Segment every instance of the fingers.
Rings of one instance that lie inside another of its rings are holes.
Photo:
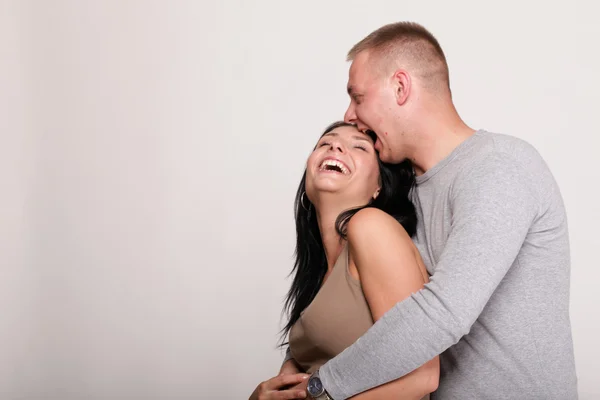
[[[262,392],[257,396],[258,400],[293,400],[304,399],[308,396],[304,390],[290,389],[291,390],[275,391],[270,391]]]
[[[272,392],[273,397],[271,398],[274,400],[290,400],[305,399],[306,397],[306,392],[302,390],[298,390],[290,389],[292,390],[287,390],[275,392]]]
[[[258,400],[286,400],[305,399],[307,396],[306,391],[297,385],[305,381],[310,376],[307,374],[300,373],[296,374],[281,374],[264,382],[259,385],[256,391]]]
[[[286,374],[278,376],[273,379],[274,383],[279,391],[274,393],[273,399],[280,400],[301,399],[305,399],[307,396],[306,392],[297,386],[306,380],[310,376],[307,374],[299,373],[297,374]],[[286,388],[286,390],[281,390],[282,388]]]
[[[278,390],[286,386],[302,383],[306,379],[310,376],[302,373],[297,374],[286,374],[280,375],[272,379],[274,385],[272,389]]]

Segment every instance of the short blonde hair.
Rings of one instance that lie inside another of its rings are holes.
[[[446,58],[443,51],[436,38],[425,28],[421,25],[413,22],[398,22],[385,25],[371,33],[352,47],[347,56],[347,61],[353,61],[359,53],[365,52],[369,53],[369,59],[373,59],[383,71],[389,72],[391,68],[403,67],[409,69],[421,79],[426,87],[436,90],[443,89],[449,90],[449,73]]]

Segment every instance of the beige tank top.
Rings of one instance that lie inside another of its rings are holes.
[[[312,373],[320,366],[352,344],[373,325],[373,320],[368,304],[358,281],[350,275],[348,268],[348,249],[345,245],[330,274],[313,300],[290,330],[289,345],[291,353],[296,361],[308,373]]]
[[[330,274],[313,300],[290,330],[289,339],[290,352],[294,359],[307,373],[311,373],[352,344],[366,332],[374,323],[371,312],[359,281],[352,277],[349,270],[348,253],[348,247],[345,245]],[[430,396],[426,396],[421,400],[427,400]]]

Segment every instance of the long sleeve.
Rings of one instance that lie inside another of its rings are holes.
[[[452,228],[430,281],[423,289],[396,305],[379,320],[355,343],[323,366],[319,372],[325,387],[334,400],[341,400],[401,377],[412,371],[458,342],[469,331],[518,255],[532,223],[540,209],[539,192],[535,177],[509,154],[495,153],[486,157],[467,171],[458,175],[452,186],[450,204],[452,216]]]

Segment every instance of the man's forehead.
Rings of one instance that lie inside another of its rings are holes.
[[[352,65],[350,68],[348,80],[347,85],[347,90],[348,94],[353,95],[351,94],[355,93],[360,90],[361,82],[360,75],[356,70],[356,68],[354,68],[354,61]]]
[[[359,94],[363,94],[365,90],[366,90],[368,85],[367,84],[368,82],[363,79],[354,79],[350,78],[348,81],[347,86],[347,93],[351,96]]]
[[[349,76],[347,86],[347,90],[349,94],[355,93],[355,92],[363,90],[364,85],[367,83],[369,76],[366,66],[366,54],[360,52],[354,60],[353,60],[349,70]]]
[[[347,94],[351,96],[363,93],[365,89],[365,85],[360,83],[356,80],[349,80],[347,86]]]

